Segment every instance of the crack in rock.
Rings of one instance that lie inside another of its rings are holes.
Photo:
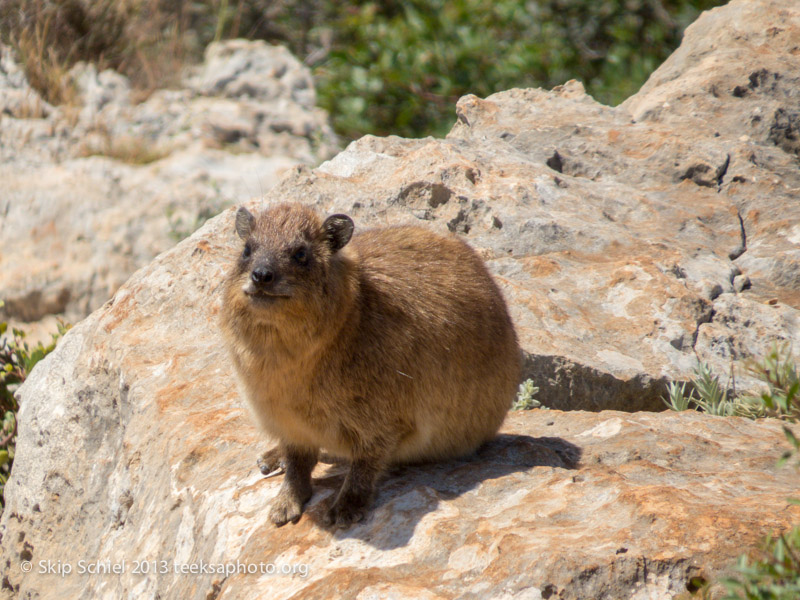
[[[737,207],[737,216],[740,228],[740,243],[734,250],[729,253],[728,258],[733,261],[742,256],[747,250],[747,236],[743,218],[739,209]]]

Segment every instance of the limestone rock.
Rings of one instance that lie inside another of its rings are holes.
[[[161,151],[169,152],[198,146],[232,149],[239,153],[255,152],[266,156],[285,155],[299,159],[305,164],[314,164],[338,151],[336,138],[327,122],[327,115],[315,106],[316,97],[310,72],[284,48],[269,45],[261,41],[232,40],[210,44],[206,51],[205,62],[187,75],[183,89],[157,91],[141,104],[131,106],[125,78],[109,70],[98,74],[92,67],[79,64],[70,73],[78,85],[83,102],[78,127],[91,134],[117,138],[126,136],[144,140]],[[84,150],[92,145],[91,140],[82,142]]]
[[[115,105],[117,111],[131,105],[130,88],[130,83],[126,77],[110,69],[98,73],[95,64],[80,62],[71,69],[69,76],[77,89],[82,107],[80,119],[85,122],[95,119],[100,111],[107,106]]]
[[[353,214],[361,226],[425,221],[431,228],[459,232],[482,251],[509,298],[526,355],[526,374],[538,383],[543,404],[557,408],[659,409],[667,380],[688,378],[700,360],[722,375],[734,371],[736,388],[754,390],[757,384],[738,368],[744,359],[765,354],[775,341],[789,341],[800,349],[800,209],[793,198],[800,185],[792,128],[800,55],[787,50],[797,45],[797,7],[765,2],[736,2],[705,14],[687,30],[683,44],[636,95],[615,109],[595,102],[576,81],[552,90],[509,90],[482,100],[468,95],[457,104],[458,121],[446,140],[364,137],[314,172],[301,171],[288,178],[270,198],[290,198]],[[40,245],[29,253],[44,256],[29,268],[0,270],[8,306],[21,307],[15,315],[31,320],[58,308],[78,317],[95,307],[153,253],[175,222],[195,223],[200,215],[267,190],[275,180],[261,174],[286,168],[291,160],[260,163],[253,153],[246,160],[208,149],[197,154],[189,142],[253,150],[267,138],[307,164],[309,132],[319,131],[313,110],[289,126],[281,122],[279,106],[310,107],[314,91],[289,54],[260,43],[230,42],[208,48],[207,62],[188,79],[187,89],[160,92],[134,108],[115,101],[99,108],[95,117],[118,128],[117,139],[131,131],[159,147],[177,148],[170,157],[145,170],[130,168],[146,183],[128,183],[129,175],[119,174],[120,187],[153,199],[150,183],[166,176],[175,185],[155,191],[156,205],[132,208],[161,214],[141,238],[117,229],[137,244],[57,233],[55,251]],[[33,184],[37,197],[67,194],[45,166],[44,171],[8,173],[9,189],[20,190],[10,203],[3,236],[32,232],[23,200]],[[99,196],[92,213],[106,222],[101,199],[120,196],[111,181],[81,176],[73,186]],[[119,265],[102,273],[62,257],[88,241],[94,247],[85,253]],[[774,28],[767,13],[779,9],[785,26]],[[255,86],[253,74],[263,71],[275,77]],[[132,246],[147,246],[140,259],[129,257]],[[129,120],[110,117],[129,109],[136,113]],[[203,190],[190,201],[182,200],[193,188]],[[257,176],[241,183],[244,171]]]
[[[774,342],[787,341],[800,349],[800,220],[798,155],[792,144],[800,55],[790,49],[800,46],[800,7],[783,1],[736,2],[705,14],[686,31],[682,45],[637,94],[616,109],[596,103],[576,81],[551,90],[510,90],[482,99],[467,95],[456,106],[458,120],[446,140],[361,139],[312,174],[301,174],[281,186],[281,195],[317,203],[327,210],[351,212],[368,223],[428,222],[431,227],[458,232],[481,248],[508,295],[527,358],[527,374],[541,387],[540,400],[547,406],[562,408],[658,409],[666,380],[688,378],[698,361],[708,362],[719,375],[734,371],[738,390],[757,387],[739,367],[744,359],[765,354]]]
[[[0,598],[170,598],[459,597],[598,599],[674,597],[693,576],[711,578],[765,534],[787,528],[800,517],[800,509],[786,499],[796,492],[796,472],[774,464],[787,445],[779,421],[713,417],[695,413],[565,412],[541,410],[510,414],[501,436],[474,456],[438,464],[402,467],[386,475],[367,521],[334,534],[318,525],[325,505],[342,481],[342,467],[321,465],[315,472],[315,493],[299,525],[274,529],[266,517],[281,480],[262,478],[254,462],[265,445],[241,403],[215,323],[220,309],[222,276],[241,248],[233,230],[234,210],[227,210],[192,236],[139,271],[100,309],[73,328],[19,390],[22,408],[16,460],[0,525],[0,563],[4,579]],[[99,575],[80,571],[98,564],[124,571]],[[256,573],[218,573],[219,569],[256,569]],[[24,560],[32,563],[31,573],[21,572]],[[49,566],[62,574],[41,573]]]
[[[189,85],[193,89],[207,96],[244,97],[263,100],[280,99],[289,99],[310,110],[315,107],[316,97],[311,73],[284,47],[269,45],[262,41],[232,40],[222,43],[216,42],[208,46],[205,53],[205,62],[189,80]]]

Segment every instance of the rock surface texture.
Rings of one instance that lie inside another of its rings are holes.
[[[387,475],[367,521],[333,534],[318,525],[324,505],[342,482],[341,466],[318,466],[311,505],[297,525],[274,529],[266,516],[281,479],[263,479],[254,464],[265,445],[242,405],[217,330],[222,278],[241,248],[233,229],[234,210],[228,210],[135,273],[103,306],[73,328],[22,386],[17,454],[0,526],[0,598],[346,598],[661,599],[677,597],[693,576],[712,578],[765,535],[798,522],[797,473],[774,465],[787,446],[779,422],[678,413],[534,411],[509,415],[501,437],[470,458],[432,465],[404,467]],[[738,0],[704,15],[687,31],[684,43],[635,96],[616,109],[597,104],[574,81],[552,91],[512,90],[486,98],[464,97],[457,106],[458,122],[446,140],[365,137],[316,170],[299,169],[249,207],[284,198],[312,203],[325,212],[350,212],[358,225],[428,222],[430,228],[461,233],[484,254],[508,297],[540,400],[554,408],[659,409],[664,379],[685,377],[700,358],[725,374],[733,362],[764,351],[774,339],[800,341],[800,224],[797,99],[800,94],[800,6],[775,0]],[[59,220],[38,234],[53,256],[82,251],[89,257],[100,234],[86,225],[87,248],[59,235]],[[199,100],[258,88],[260,81],[211,83],[201,70],[194,80]],[[97,185],[122,185],[115,162],[93,157],[77,164],[106,172]],[[61,191],[41,193],[28,210],[47,215],[56,210],[45,200],[75,184],[63,162]],[[11,211],[19,210],[4,188],[2,199],[4,258]],[[139,232],[120,227],[115,235],[140,248]],[[113,209],[123,214],[149,206],[147,197]],[[146,168],[168,168],[175,154]],[[208,64],[226,58],[210,50]]]
[[[313,165],[332,155],[336,141],[323,112],[316,108],[311,73],[284,49],[262,43],[237,40],[209,46],[204,63],[186,80],[184,89],[158,91],[141,104],[133,104],[127,79],[111,70],[98,73],[92,65],[78,64],[70,73],[78,94],[77,106],[53,108],[31,90],[7,49],[0,49],[0,252],[0,299],[5,300],[0,316],[30,322],[58,312],[74,322],[101,306],[134,271],[223,209],[243,198],[258,196],[271,188],[286,171],[302,164]]]

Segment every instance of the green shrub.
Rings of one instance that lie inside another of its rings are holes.
[[[774,538],[768,538],[754,559],[741,555],[736,567],[737,575],[723,580],[728,592],[724,600],[797,600],[800,596],[800,527],[795,527],[786,533]]]
[[[753,418],[768,416],[780,418],[790,422],[797,422],[800,417],[800,383],[797,366],[789,344],[775,345],[763,359],[749,361],[746,370],[765,384],[766,388],[759,396],[730,396],[706,364],[699,365],[691,382],[671,382],[668,386],[668,397],[663,400],[671,410],[687,410],[692,404],[698,409],[717,415],[739,415]],[[736,567],[737,574],[723,581],[728,593],[723,600],[797,600],[800,596],[800,527],[796,527],[786,533],[767,539],[755,557],[741,556]],[[784,433],[791,446],[781,457],[779,466],[800,454],[800,441],[790,427],[784,426]],[[698,593],[704,598],[710,597],[710,585],[703,585]],[[686,386],[691,384],[690,393],[686,395]]]
[[[678,45],[683,29],[705,8],[722,4],[725,0],[499,0],[490,3],[479,0],[408,0],[402,3],[365,1],[351,3],[332,13],[324,27],[331,29],[331,51],[316,68],[320,104],[330,112],[336,130],[349,138],[368,133],[413,136],[446,134],[455,119],[454,102],[468,92],[482,97],[513,87],[551,87],[573,78],[580,79],[599,101],[614,105],[638,90],[649,75]],[[312,39],[324,28],[320,25],[310,31]]]
[[[756,407],[758,411],[766,416],[770,416],[794,422],[800,420],[800,378],[797,365],[794,360],[791,346],[787,344],[780,345],[776,344],[762,361],[749,361],[746,371],[766,384],[766,388],[760,396],[743,398],[747,402]]]
[[[37,363],[55,348],[57,341],[70,327],[60,322],[57,333],[52,335],[51,343],[45,345],[40,342],[32,347],[24,340],[25,333],[17,329],[13,329],[11,338],[7,337],[8,324],[0,320],[0,414],[2,414],[2,428],[0,432],[0,505],[4,505],[2,498],[4,487],[10,473],[14,458],[17,428],[16,416],[19,406],[14,394],[19,385],[23,382]]]
[[[720,383],[719,376],[715,375],[707,364],[700,364],[695,369],[695,375],[690,382],[669,382],[667,398],[661,398],[669,409],[678,411],[687,410],[692,406],[707,413],[722,416],[743,416],[753,418],[769,416],[795,422],[800,418],[800,379],[791,346],[787,344],[781,345],[775,344],[769,353],[762,360],[751,360],[746,365],[747,372],[764,383],[766,388],[759,396],[739,395],[729,397],[728,392]],[[686,395],[686,385],[690,385],[690,393]]]

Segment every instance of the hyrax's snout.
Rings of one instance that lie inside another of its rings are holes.
[[[290,296],[291,292],[284,277],[281,277],[280,271],[273,261],[266,260],[256,261],[251,268],[249,276],[242,290],[249,296],[261,298],[276,296]]]
[[[259,287],[265,287],[275,282],[277,276],[274,270],[267,266],[261,265],[253,269],[250,276],[252,282]]]

